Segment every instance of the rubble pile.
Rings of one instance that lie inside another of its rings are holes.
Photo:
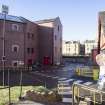
[[[57,93],[57,92],[50,90],[42,89],[41,91],[31,90],[26,91],[24,95],[24,99],[38,102],[58,102],[62,101],[62,97],[58,94]]]

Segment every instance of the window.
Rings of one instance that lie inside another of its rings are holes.
[[[60,52],[62,52],[62,48],[60,48]]]
[[[14,61],[13,66],[17,66],[17,62],[15,62]]]
[[[28,39],[33,39],[34,38],[34,34],[33,33],[29,33],[28,31],[27,36]]]
[[[32,40],[34,38],[34,34],[30,34],[32,35]]]
[[[18,65],[18,61],[12,61],[12,66],[17,67]]]
[[[27,48],[27,53],[29,54],[33,54],[34,52],[34,48]]]
[[[57,40],[57,36],[55,34],[55,40]]]
[[[17,24],[12,24],[12,30],[14,31],[18,31],[19,29],[19,25]]]
[[[17,47],[14,47],[14,52],[17,52]]]
[[[59,30],[59,24],[58,26],[58,32]]]
[[[27,36],[28,39],[30,39],[30,33],[28,33]]]
[[[30,52],[30,48],[27,48],[27,52],[29,55]]]
[[[34,48],[31,48],[31,52],[33,55],[34,52]]]
[[[18,52],[19,50],[19,46],[17,45],[12,45],[12,51],[14,52]]]
[[[89,49],[90,48],[87,48],[87,52]]]
[[[28,66],[31,66],[32,64],[32,59],[28,59]]]

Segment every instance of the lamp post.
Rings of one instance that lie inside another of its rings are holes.
[[[2,60],[3,72],[3,87],[5,84],[5,80],[4,79],[5,73],[4,75],[5,63],[5,28],[6,18],[6,14],[8,14],[8,6],[4,5],[2,5],[2,15],[4,16],[3,19],[4,20],[3,23],[3,36],[2,34],[3,46],[2,56]]]

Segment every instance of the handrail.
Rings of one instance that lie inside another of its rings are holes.
[[[18,67],[9,66],[5,66],[4,71],[5,69],[5,71],[9,69],[14,71],[15,70],[21,70],[19,69],[24,70],[32,70],[32,67],[25,66],[24,68],[24,66]],[[4,70],[3,69],[2,65],[1,67],[0,65],[0,71]]]
[[[63,92],[64,92],[65,88],[66,85],[64,83],[60,83],[59,85],[58,83],[58,93]],[[70,90],[71,88],[70,87],[66,87],[66,90]]]
[[[105,94],[105,92],[100,90],[98,90],[94,88],[83,85],[78,83],[74,83],[72,86],[72,105],[75,105],[75,99],[74,101],[75,95],[75,86],[77,89],[77,95],[78,99],[79,97],[84,98],[86,97],[81,96],[83,97],[81,97],[79,91],[78,93],[78,89],[80,92],[80,88],[81,89],[87,90],[93,93],[93,100],[91,100],[94,104],[95,105],[97,103],[102,103],[103,99],[101,98],[103,98],[103,94]],[[100,102],[97,102],[96,99],[96,93],[98,93],[100,97]],[[84,92],[84,94],[85,94],[85,93]]]
[[[88,77],[90,77],[94,79],[92,80],[97,80],[98,78],[99,73],[99,69],[93,66],[93,67],[88,68],[90,67],[77,67],[75,71],[75,74],[79,76]]]

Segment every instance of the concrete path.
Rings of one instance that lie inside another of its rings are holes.
[[[45,105],[43,104],[42,104],[30,101],[22,101],[20,102],[16,103],[18,104],[12,104],[15,105]]]
[[[23,101],[19,102],[15,104],[12,105],[73,105],[69,103],[58,103],[60,102],[56,103],[44,103],[44,104],[36,102],[28,101]]]

